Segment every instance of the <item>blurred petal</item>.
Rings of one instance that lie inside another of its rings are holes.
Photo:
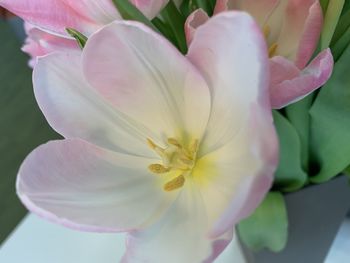
[[[44,28],[53,32],[58,33],[62,35],[66,35],[65,28],[69,27],[74,28],[78,30],[83,32],[87,31],[92,32],[97,29],[96,24],[92,21],[88,20],[80,14],[67,5],[61,0],[35,0],[31,1],[23,0],[0,0],[0,5],[6,8],[26,21],[41,28]]]
[[[127,250],[122,262],[124,263],[131,262],[174,263],[213,262],[216,257],[221,253],[232,239],[232,230],[217,239],[209,239],[207,236],[207,217],[202,198],[196,186],[187,184],[186,188],[182,190],[174,204],[169,209],[162,220],[145,230],[131,233],[127,241]]]
[[[271,80],[270,90],[271,102],[273,108],[281,108],[291,103],[298,101],[316,89],[324,85],[331,75],[333,67],[333,58],[329,49],[327,49],[322,52],[305,68],[301,71],[290,61],[282,57],[277,56],[271,59],[271,69],[273,78]]]
[[[204,142],[198,155],[202,155],[221,147],[233,138],[246,123],[249,118],[250,109],[252,104],[258,105],[262,110],[267,121],[271,122],[271,115],[269,102],[268,85],[268,64],[266,44],[260,30],[254,21],[248,14],[240,12],[226,12],[215,16],[203,25],[197,29],[188,53],[188,57],[201,72],[206,79],[210,89],[212,98],[212,110]]]
[[[76,229],[90,231],[126,231],[145,227],[158,219],[174,200],[174,195],[163,191],[160,177],[149,173],[147,166],[155,160],[111,152],[77,139],[53,141],[39,147],[28,156],[20,168],[17,184],[17,191],[20,198],[29,210],[47,219]]]
[[[309,9],[309,14],[305,22],[304,29],[300,40],[295,62],[296,66],[300,68],[300,69],[304,68],[309,61],[317,46],[318,41],[321,33],[323,21],[323,16],[321,7],[319,1],[315,1]]]
[[[258,0],[260,1],[252,0],[217,0],[214,13],[217,13],[229,10],[239,10],[247,12],[254,17],[259,25],[262,27],[268,18],[277,6],[280,0]]]
[[[100,25],[106,24],[111,22],[117,19],[122,19],[119,13],[111,0],[78,0],[80,1],[74,0],[61,0],[65,5],[71,8],[77,13],[84,17],[86,19]]]
[[[164,6],[165,7],[169,0],[131,0],[131,1],[138,9],[142,11],[144,15],[150,19],[151,19],[158,15]],[[175,3],[175,4],[180,0],[176,0]]]
[[[136,120],[149,129],[158,133],[156,139],[164,136],[181,137],[185,133],[200,139],[206,127],[210,110],[210,94],[206,83],[193,65],[173,46],[167,40],[140,23],[134,22],[117,21],[107,26],[102,30],[92,36],[87,43],[83,52],[83,62],[85,75],[90,84],[107,100],[117,109],[127,116]]]
[[[194,33],[197,28],[201,25],[205,23],[209,18],[209,17],[205,11],[201,9],[198,9],[191,13],[191,15],[186,19],[185,26],[186,39],[188,46],[189,46],[193,38]]]
[[[30,65],[32,68],[36,63],[36,57],[43,56],[52,52],[59,51],[65,51],[73,49],[80,49],[75,40],[61,37],[48,33],[26,22],[25,23],[25,28],[27,35],[24,46],[23,45],[22,50],[31,56]]]
[[[58,132],[66,138],[80,138],[88,141],[94,144],[110,149],[142,156],[152,156],[156,155],[147,146],[146,139],[154,135],[141,125],[122,114],[116,110],[98,94],[94,91],[86,81],[82,72],[81,57],[81,51],[72,51],[65,53],[54,53],[39,59],[33,74],[33,82],[35,95],[39,105],[50,125]]]
[[[278,54],[283,56],[293,61],[298,60],[297,66],[300,68],[304,67],[309,60],[315,49],[319,38],[322,25],[322,11],[318,0],[289,0],[285,10],[283,13],[283,21],[281,21],[282,26],[280,34],[277,40],[278,48]]]

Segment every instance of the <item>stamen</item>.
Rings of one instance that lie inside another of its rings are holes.
[[[152,172],[157,174],[161,174],[169,172],[171,169],[164,166],[160,164],[152,164],[148,166],[148,169]]]
[[[184,185],[185,181],[185,178],[183,174],[181,174],[181,175],[173,179],[165,184],[163,189],[166,191],[172,191],[180,188]]]
[[[274,43],[269,47],[268,52],[270,58],[274,56],[278,47],[278,44],[276,43]]]
[[[147,143],[150,148],[155,151],[158,155],[163,156],[164,150],[164,149],[155,144],[151,139],[147,138]]]
[[[193,166],[194,163],[193,160],[188,159],[190,158],[185,157],[181,157],[180,160],[182,163],[188,166]]]
[[[263,28],[263,33],[266,40],[269,36],[271,31],[270,32],[270,27],[267,25],[266,24]]]
[[[190,154],[191,156],[197,152],[198,148],[198,140],[196,140],[198,139],[194,140],[191,144],[189,148]]]
[[[179,148],[182,148],[182,146],[176,139],[172,138],[168,138],[168,140],[167,140],[169,144],[173,145]]]
[[[151,139],[147,138],[147,143],[150,148],[154,150],[157,146]]]

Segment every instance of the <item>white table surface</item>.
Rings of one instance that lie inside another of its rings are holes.
[[[125,249],[124,240],[125,234],[105,234],[80,232],[72,230],[56,225],[30,214],[26,216],[16,229],[4,243],[0,249],[0,262],[3,263],[100,263],[117,263],[123,254]],[[235,240],[234,240],[214,263],[245,263],[239,246]]]

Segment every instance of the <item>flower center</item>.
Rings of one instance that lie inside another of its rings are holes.
[[[149,165],[148,169],[153,173],[158,174],[165,174],[169,172],[176,172],[176,177],[170,180],[164,185],[163,189],[166,191],[172,191],[177,189],[183,186],[185,182],[185,178],[190,175],[195,165],[196,160],[196,156],[198,148],[198,140],[193,140],[187,147],[174,138],[167,138],[167,146],[163,148],[155,144],[151,139],[147,139],[148,146],[153,150],[160,156],[162,160],[162,164],[157,163]]]
[[[277,47],[278,49],[278,44],[276,42],[272,42],[272,44],[269,44],[268,37],[269,39],[270,34],[271,30],[270,32],[270,27],[267,25],[266,24],[263,28],[263,33],[267,43],[268,43],[268,52],[269,58],[270,58],[276,55]]]

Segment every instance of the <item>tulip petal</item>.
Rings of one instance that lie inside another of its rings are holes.
[[[296,61],[299,68],[303,68],[307,63],[311,57],[317,45],[322,27],[322,11],[318,0],[289,0],[285,10],[281,10],[283,13],[283,20],[278,24],[282,25],[278,39],[276,41],[278,45],[278,54],[283,56],[293,61]]]
[[[65,53],[55,53],[39,59],[33,74],[33,82],[35,95],[39,105],[49,123],[55,130],[66,138],[80,138],[102,147],[113,150],[130,153],[141,156],[154,156],[155,154],[151,151],[147,145],[147,138],[152,138],[154,134],[138,123],[134,121],[117,111],[92,89],[85,79],[82,72],[81,57],[81,51],[72,51]]]
[[[269,68],[265,41],[258,27],[251,17],[241,12],[225,12],[214,17],[196,30],[188,55],[191,60],[203,73],[210,85],[213,97],[212,106],[212,112],[207,131],[198,154],[198,160],[193,175],[201,186],[202,195],[209,215],[209,220],[211,227],[210,235],[214,238],[224,233],[242,218],[252,213],[271,186],[274,171],[277,165],[278,153],[277,137],[274,129],[269,101],[268,81],[267,77]]]
[[[315,50],[321,33],[323,20],[323,15],[321,7],[319,1],[315,1],[311,6],[309,10],[309,14],[305,22],[304,29],[299,44],[298,51],[296,57],[295,63],[300,69],[304,68],[309,61]]]
[[[67,5],[61,0],[37,0],[33,1],[21,0],[0,0],[0,5],[4,7],[22,18],[26,21],[36,26],[65,36],[67,35],[65,29],[68,27],[74,28],[85,33],[86,31],[91,32],[97,29],[97,25],[92,21],[87,19]]]
[[[150,173],[146,167],[155,160],[111,152],[77,139],[67,139],[69,140],[53,141],[39,147],[28,156],[20,168],[17,184],[17,192],[22,202],[33,212],[45,218],[72,228],[89,231],[127,231],[142,228],[158,220],[175,199],[175,195],[162,190],[162,179]]]
[[[232,238],[232,230],[226,233],[218,239],[209,239],[207,236],[207,228],[206,213],[202,198],[198,189],[193,185],[189,186],[191,182],[187,182],[186,189],[182,190],[177,199],[161,220],[148,229],[130,233],[127,241],[127,250],[122,262],[124,263],[131,262],[174,263],[213,262],[216,257],[224,250]]]
[[[208,221],[211,227],[210,236],[216,238],[235,226],[234,225],[254,211],[270,188],[273,180],[273,175],[278,162],[278,144],[274,128],[272,124],[272,120],[266,119],[265,113],[258,107],[253,107],[250,111],[250,119],[246,126],[241,128],[238,134],[230,141],[220,148],[207,154],[198,160],[194,171],[193,176],[197,182],[201,187],[201,194],[204,200],[209,217]]]
[[[57,51],[65,51],[73,49],[80,49],[75,40],[71,39],[64,38],[45,32],[26,22],[25,25],[25,30],[27,34],[27,38],[23,47],[22,46],[22,51],[27,53],[32,57],[29,63],[32,68],[36,63],[36,58],[39,56],[43,56],[52,52]]]
[[[209,17],[205,11],[201,9],[198,9],[193,12],[188,17],[185,22],[185,27],[186,39],[188,46],[189,46],[193,38],[194,33],[197,28],[201,25],[205,23],[209,18]]]
[[[73,9],[76,13],[81,15],[87,20],[92,21],[97,24],[101,24],[101,25],[109,23],[117,19],[121,19],[120,15],[111,0],[78,0],[80,1],[72,0],[60,0],[66,5]]]
[[[151,19],[158,15],[159,13],[162,9],[167,4],[169,0],[131,0],[131,1],[138,9],[142,11],[145,16],[150,19]],[[175,3],[176,5],[178,0],[175,1]]]
[[[258,0],[260,1],[252,0],[217,0],[214,13],[217,13],[229,10],[240,10],[245,11],[252,15],[256,20],[258,24],[263,26],[273,11],[277,6],[280,0]]]
[[[261,106],[266,114],[266,118],[270,121],[271,117],[268,93],[268,71],[269,69],[265,41],[257,25],[254,21],[248,14],[241,12],[226,12],[215,16],[203,25],[197,29],[188,53],[188,57],[201,72],[206,79],[212,94],[212,110],[207,130],[204,145],[199,154],[204,154],[220,147],[232,139],[246,122],[248,118],[251,105],[255,103]]]
[[[333,67],[333,58],[329,49],[327,49],[322,52],[305,68],[301,72],[291,61],[279,56],[272,58],[270,64],[273,78],[271,80],[270,90],[271,102],[273,108],[281,108],[291,103],[298,101],[316,89],[324,85],[331,75]]]
[[[119,111],[143,124],[147,128],[158,133],[157,138],[165,137],[182,137],[184,133],[190,133],[189,135],[200,139],[206,127],[210,110],[210,97],[209,90],[205,81],[193,65],[173,46],[167,40],[140,23],[123,21],[116,21],[90,37],[83,51],[83,62],[85,77],[94,88]]]

